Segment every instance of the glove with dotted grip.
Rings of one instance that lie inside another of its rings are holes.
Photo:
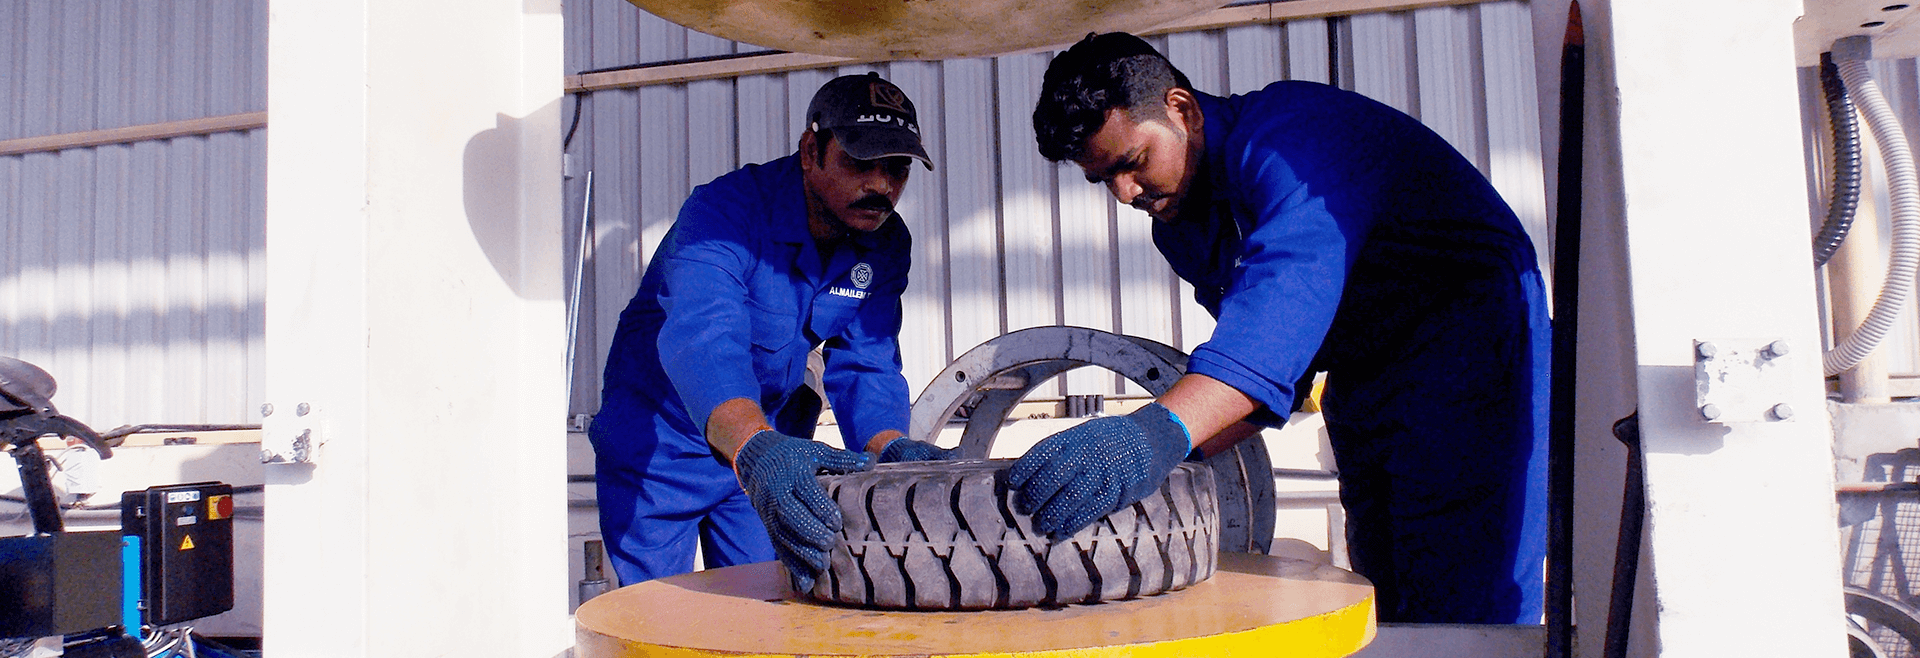
[[[891,463],[915,461],[944,461],[958,458],[960,452],[959,448],[943,449],[931,443],[909,439],[903,437],[894,439],[885,445],[879,456],[879,463]]]
[[[734,458],[735,471],[753,506],[768,531],[778,558],[786,565],[797,593],[812,589],[816,576],[829,566],[827,553],[836,545],[842,522],[839,508],[815,479],[817,473],[841,474],[866,470],[872,465],[870,456],[834,448],[814,441],[787,436],[772,430],[761,430],[744,443]]]
[[[1009,484],[1019,492],[1015,502],[1019,512],[1032,515],[1035,530],[1057,537],[1068,537],[1096,520],[1149,495],[1163,484],[1170,473],[1192,450],[1190,434],[1180,419],[1162,404],[1153,403],[1128,415],[1095,418],[1045,439],[1014,463],[1009,474]]]

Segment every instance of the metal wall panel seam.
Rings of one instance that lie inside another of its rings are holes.
[[[1056,164],[1060,210],[1063,313],[1062,324],[1111,331],[1117,292],[1113,290],[1111,236],[1113,199],[1103,187],[1089,184],[1077,165],[1069,161]],[[1066,394],[1111,393],[1112,374],[1101,375],[1085,369],[1068,372],[1064,378]]]
[[[1226,46],[1227,82],[1224,91],[1228,94],[1243,94],[1258,90],[1284,77],[1284,32],[1281,24],[1268,24],[1230,28],[1224,31]]]
[[[645,12],[639,12],[638,35],[638,54],[642,60],[668,60],[685,58],[688,54],[688,29]]]
[[[23,34],[27,29],[27,17],[31,3],[0,3],[0,33],[5,35],[6,41],[0,44],[0,71],[26,71],[26,50],[29,39]],[[9,75],[0,80],[0,138],[22,135],[22,123],[25,107],[27,76],[19,75]]]
[[[128,7],[114,7],[100,14],[99,23],[94,31],[92,46],[99,54],[96,67],[99,73],[96,83],[98,87],[94,109],[96,127],[130,125],[128,102],[131,95],[131,76],[135,54],[131,48],[132,43],[127,33],[131,28],[130,21],[122,20],[133,11]]]
[[[38,364],[69,382],[70,391],[83,392],[93,388],[91,359],[87,346],[91,339],[91,314],[87,312],[92,273],[88,266],[94,258],[92,241],[91,198],[86,192],[95,157],[91,151],[82,151],[59,157],[56,178],[49,187],[53,224],[49,228],[53,238],[52,265],[53,285],[48,305],[40,309],[51,324],[46,347],[52,356],[47,363]],[[75,404],[84,408],[90,400],[85,394],[72,396]]]
[[[62,19],[55,31],[60,44],[57,74],[50,84],[57,101],[52,124],[61,132],[67,132],[94,129],[98,124],[94,108],[96,104],[96,86],[105,82],[97,77],[94,58],[97,54],[91,46],[92,31],[97,24],[96,16],[98,5],[88,2],[61,3]]]
[[[934,138],[942,128],[941,64],[926,62],[897,62],[890,67],[888,77],[915,103],[925,146],[937,169],[909,183],[897,208],[914,239],[909,284],[902,298],[903,322],[900,338],[904,374],[911,394],[916,394],[957,355],[952,337],[955,311],[952,306],[947,225],[945,175],[952,162],[945,157],[944,142]]]
[[[611,90],[593,93],[590,137],[595,143],[589,161],[595,174],[595,198],[592,276],[598,304],[591,315],[583,315],[583,324],[589,316],[593,319],[597,362],[604,363],[621,312],[637,289],[641,261],[638,216],[639,175],[638,134],[640,124],[638,90]],[[592,407],[597,409],[597,395]]]
[[[639,270],[644,273],[656,248],[677,215],[679,205],[690,192],[687,179],[688,148],[686,90],[683,86],[648,87],[640,90],[639,170],[640,175],[639,218],[640,253],[644,256]]]
[[[122,416],[123,405],[113,394],[124,390],[123,375],[126,349],[123,323],[126,314],[123,291],[127,283],[123,238],[117,227],[122,220],[126,146],[92,149],[93,163],[85,183],[87,195],[95,201],[83,221],[89,225],[92,240],[88,265],[91,276],[88,287],[75,311],[84,315],[89,326],[85,346],[90,358],[87,386],[77,389],[86,395],[85,407],[68,412],[86,414],[75,417],[91,424]]]
[[[48,347],[49,329],[45,309],[52,305],[53,269],[58,264],[52,261],[54,232],[26,230],[24,226],[20,238],[20,269],[17,277],[21,306],[16,328],[20,335],[16,357],[34,363],[45,363],[53,356]],[[52,216],[54,209],[49,207],[58,178],[55,173],[60,163],[57,156],[42,154],[22,158],[27,170],[22,192],[22,217],[43,218]]]
[[[246,245],[247,299],[261,301],[247,305],[247,327],[259,327],[260,332],[248,334],[245,353],[248,366],[247,400],[242,413],[243,422],[261,422],[260,403],[265,402],[265,323],[266,265],[264,220],[266,215],[265,182],[262,176],[251,179],[255,182],[246,188],[247,216],[256,220],[247,224]],[[246,172],[264,172],[266,168],[266,130],[257,130],[246,134]],[[265,32],[263,11],[255,14],[259,35]],[[257,96],[258,100],[264,102],[264,96]],[[255,69],[264,72],[264,66]]]
[[[164,252],[160,231],[162,211],[171,190],[165,184],[165,142],[144,142],[127,146],[130,166],[127,223],[122,229],[127,250],[128,274],[127,303],[130,309],[144,309],[148,312],[131,312],[127,317],[128,367],[126,414],[131,418],[159,418],[164,408],[164,374],[166,364],[161,329],[166,300]]]
[[[739,131],[733,111],[735,90],[733,80],[707,80],[691,82],[687,86],[688,149],[690,157],[686,180],[691,194],[691,186],[698,186],[737,168],[736,155],[738,151],[736,144]]]
[[[686,85],[668,85],[640,89],[640,226],[641,273],[645,271],[653,253],[677,214],[679,204],[690,192],[687,175],[689,141]],[[683,58],[688,54],[686,29],[644,12],[639,17],[637,47],[642,58]]]
[[[1483,77],[1477,74],[1474,42],[1476,21],[1470,12],[1475,8],[1441,7],[1414,11],[1411,17],[1414,37],[1416,87],[1420,92],[1416,102],[1422,122],[1439,134],[1485,174],[1489,171],[1480,105],[1476,100],[1483,97]]]
[[[99,424],[124,417],[124,379],[127,348],[125,336],[127,269],[124,238],[118,227],[124,219],[127,146],[113,146],[94,149],[94,166],[89,179],[89,196],[95,200],[90,219],[93,237],[92,282],[86,297],[92,331],[88,341],[92,359],[89,380],[101,384],[82,389],[88,397],[86,408],[68,413],[85,413],[74,417],[90,424]]]
[[[1289,21],[1282,25],[1286,35],[1287,59],[1287,79],[1312,81],[1327,84],[1332,84],[1331,31],[1328,20],[1320,19]]]
[[[1001,289],[1001,261],[999,251],[999,192],[993,183],[993,86],[991,62],[981,59],[949,60],[942,64],[941,130],[937,134],[944,146],[951,287],[953,318],[952,352],[959,354],[1002,333],[1004,300]]]
[[[1353,78],[1350,89],[1419,118],[1417,79],[1412,74],[1412,49],[1407,46],[1414,38],[1406,14],[1371,14],[1347,17],[1352,42],[1343,45],[1352,62]]]
[[[58,28],[56,16],[63,3],[37,2],[28,4],[31,10],[24,35],[25,49],[24,67],[21,71],[54,71],[58,60],[56,53]],[[51,75],[23,75],[22,94],[23,100],[21,134],[38,134],[56,132],[58,125],[54,118],[59,112],[57,88]]]
[[[244,133],[226,133],[207,137],[210,167],[208,212],[209,242],[205,264],[208,274],[208,303],[209,407],[204,416],[208,422],[240,422],[245,418],[247,370],[244,350],[245,338],[256,329],[244,324],[246,306],[257,301],[247,298],[244,231],[251,218],[244,215],[243,185],[247,183],[247,172],[238,165],[244,164]]]
[[[789,138],[786,103],[787,94],[783,75],[755,75],[739,78],[736,84],[737,121],[741,133],[736,140],[738,152],[737,161],[742,164],[764,163],[795,151],[795,140]]]
[[[172,195],[165,227],[167,297],[166,302],[166,330],[167,374],[174,386],[170,387],[166,412],[187,417],[177,422],[202,422],[206,401],[206,333],[204,311],[206,307],[204,257],[206,250],[205,224],[192,220],[206,213],[205,144],[203,138],[182,138],[169,141],[168,185],[173,189],[185,193]]]
[[[634,6],[624,0],[587,0],[592,9],[592,18],[589,26],[592,42],[592,56],[586,68],[595,69],[622,64],[638,50],[637,40],[640,22],[644,14],[635,10]]]
[[[0,355],[18,356],[20,352],[18,342],[19,336],[15,327],[22,317],[19,290],[19,275],[22,270],[21,260],[23,224],[22,199],[24,195],[22,182],[24,157],[0,158],[0,325],[6,328],[0,332]]]
[[[1526,2],[1512,1],[1479,5],[1481,45],[1478,61],[1482,63],[1484,122],[1488,155],[1484,172],[1518,217],[1533,242],[1543,276],[1551,281],[1552,233],[1549,212],[1545,147],[1540,140],[1542,120],[1533,70],[1531,7]]]
[[[807,123],[806,113],[812,97],[820,87],[839,73],[834,69],[816,69],[790,72],[786,74],[787,92],[785,125],[790,126],[791,136],[796,144]],[[927,113],[922,111],[923,135],[925,128],[925,117]]]
[[[177,86],[170,95],[168,120],[189,118],[207,113],[208,87],[205,45],[207,41],[205,20],[202,16],[203,6],[197,3],[180,3],[172,5],[175,16],[169,49],[173,69],[171,79]]]
[[[1055,166],[1039,155],[1030,113],[1038,98],[1040,80],[1053,53],[1005,55],[994,59],[999,135],[999,162],[1002,196],[1001,202],[1006,331],[1059,324],[1057,238],[1058,232],[1055,195]],[[1061,395],[1061,383],[1056,381],[1035,390],[1042,397]]]

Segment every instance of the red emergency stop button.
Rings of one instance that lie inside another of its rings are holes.
[[[208,498],[208,508],[207,519],[216,520],[232,517],[234,506],[231,495],[213,495]]]

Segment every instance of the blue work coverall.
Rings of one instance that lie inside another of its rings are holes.
[[[1545,485],[1550,328],[1535,251],[1516,217],[1485,178],[1442,138],[1405,114],[1354,93],[1315,83],[1288,81],[1239,97],[1197,95],[1204,120],[1205,154],[1178,219],[1154,226],[1155,244],[1218,322],[1212,338],[1194,350],[1188,371],[1223,381],[1266,407],[1249,420],[1277,424],[1314,372],[1327,372],[1323,412],[1338,468],[1353,565],[1377,586],[1379,620],[1400,622],[1539,623],[1546,524]]]
[[[708,567],[775,560],[769,537],[730,467],[713,457],[703,431],[710,413],[725,400],[745,398],[757,401],[778,432],[797,437],[812,437],[821,401],[804,383],[809,351],[824,344],[824,385],[848,449],[859,451],[879,431],[908,429],[907,385],[902,375],[898,341],[911,247],[909,232],[897,214],[872,233],[854,232],[823,261],[809,230],[798,159],[792,154],[765,164],[749,165],[695,189],[652,258],[637,292],[620,317],[605,370],[602,405],[589,431],[596,451],[597,488],[603,538],[623,585],[691,571],[696,538]]]

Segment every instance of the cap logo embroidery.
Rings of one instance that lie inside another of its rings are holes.
[[[870,101],[872,105],[882,108],[891,109],[904,114],[912,113],[906,106],[907,100],[903,92],[893,85],[877,81],[870,84]]]
[[[871,266],[867,263],[861,262],[854,267],[851,273],[851,280],[855,287],[863,290],[869,287],[872,281],[873,273]]]

